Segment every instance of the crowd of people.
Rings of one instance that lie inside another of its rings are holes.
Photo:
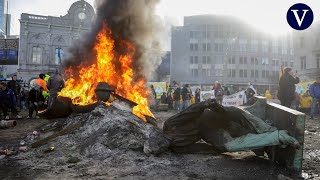
[[[35,80],[33,84],[30,85],[30,87],[22,87],[17,80],[17,75],[13,75],[11,80],[7,83],[3,82],[0,82],[0,115],[1,119],[7,120],[12,118],[17,119],[24,118],[19,114],[19,110],[28,109],[29,112],[27,118],[29,119],[34,117],[39,119],[38,112],[44,110],[54,102],[58,95],[58,93],[64,86],[64,79],[57,69],[55,72],[47,81],[45,80],[46,76],[45,74],[39,74],[39,78]]]
[[[265,92],[264,96],[269,100],[274,99],[278,99],[280,102],[280,104],[289,108],[297,110],[307,114],[310,114],[310,118],[313,119],[320,114],[320,77],[316,78],[315,83],[311,84],[308,90],[304,94],[300,94],[296,93],[296,86],[301,80],[296,76],[297,72],[290,68],[285,68],[282,75],[279,80],[279,88],[277,92],[273,97],[268,88]],[[201,98],[201,89],[197,87],[193,93],[189,84],[182,85],[175,82],[173,86],[170,85],[167,92],[163,92],[159,102],[163,104],[168,104],[168,109],[173,109],[181,112],[192,104],[200,102]],[[222,87],[220,83],[216,81],[213,86],[212,90],[214,90],[214,95],[217,102],[221,104],[225,95],[230,95],[230,92],[227,87]],[[254,86],[250,82],[247,88],[241,90],[245,90],[246,100],[245,105],[254,104],[254,96],[259,94],[258,93]],[[153,91],[156,97],[156,94],[154,90]],[[155,99],[156,103],[158,101]]]
[[[158,101],[156,97],[157,96],[153,85],[150,86],[152,93],[153,98],[153,102],[151,106],[152,107],[156,106],[157,103],[166,104],[168,104],[168,109],[176,110],[179,112],[183,111],[191,105],[195,103],[199,103],[201,100],[201,90],[198,86],[193,93],[192,89],[189,84],[182,85],[175,82],[173,86],[170,85],[167,92],[163,92],[163,93]],[[227,87],[222,87],[221,82],[220,84],[217,80],[212,87],[212,90],[214,90],[214,97],[219,104],[222,104],[223,98],[226,95],[232,95]],[[250,82],[249,85],[245,92],[246,92],[246,98],[251,100],[257,93],[257,92]]]

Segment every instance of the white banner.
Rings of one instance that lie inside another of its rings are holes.
[[[207,100],[211,99],[215,99],[215,95],[214,90],[210,90],[212,91],[201,91],[200,94],[200,100],[201,102]]]
[[[224,96],[223,98],[222,105],[225,106],[239,106],[243,105],[246,101],[246,98],[245,91],[241,91],[239,92],[228,96]]]

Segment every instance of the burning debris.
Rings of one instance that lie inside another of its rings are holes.
[[[92,30],[84,40],[71,49],[71,57],[65,61],[64,66],[69,77],[65,84],[65,88],[59,93],[59,96],[71,98],[73,104],[83,106],[94,104],[98,101],[96,96],[95,89],[100,82],[106,82],[115,89],[116,94],[138,104],[133,107],[133,113],[142,119],[146,121],[146,116],[154,117],[149,109],[147,98],[150,93],[146,87],[147,78],[159,62],[155,61],[155,57],[159,57],[162,51],[160,41],[157,37],[158,32],[160,32],[162,28],[154,13],[154,8],[158,1],[156,0],[124,0],[122,1],[110,0],[99,1],[96,21]]]

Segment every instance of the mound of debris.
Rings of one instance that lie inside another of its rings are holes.
[[[67,119],[54,122],[42,127],[43,132],[49,131],[51,129],[55,129],[56,133],[49,132],[47,137],[45,137],[38,141],[32,143],[32,147],[40,147],[37,151],[45,151],[49,148],[56,149],[56,151],[68,151],[72,150],[74,154],[78,154],[85,157],[96,158],[100,159],[106,156],[110,150],[116,149],[144,151],[147,154],[158,154],[166,150],[170,144],[169,140],[164,136],[160,129],[143,121],[139,118],[130,112],[121,110],[111,106],[100,105],[89,113],[71,115]]]

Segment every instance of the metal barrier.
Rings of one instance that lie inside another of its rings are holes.
[[[305,119],[306,115],[300,112],[283,106],[275,103],[269,102],[263,97],[258,96],[254,98],[256,99],[255,103],[251,106],[241,107],[247,110],[252,114],[260,118],[269,124],[281,130],[287,130],[291,136],[295,137],[299,141],[301,146],[298,150],[291,147],[282,148],[277,146],[271,148],[271,154],[269,154],[269,159],[275,162],[285,166],[289,169],[294,171],[300,174],[302,169],[303,153],[304,138],[305,124]]]

